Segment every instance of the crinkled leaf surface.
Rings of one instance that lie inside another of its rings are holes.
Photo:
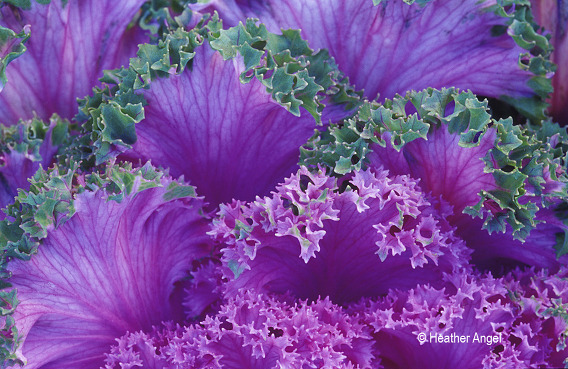
[[[505,146],[508,142],[497,143],[498,132],[491,128],[484,136],[480,137],[478,146],[470,147],[463,147],[458,144],[460,136],[449,133],[446,126],[442,126],[428,134],[428,140],[416,140],[405,145],[401,151],[397,151],[389,144],[384,148],[376,144],[371,145],[373,152],[368,155],[370,166],[387,169],[392,174],[409,174],[413,178],[419,179],[420,186],[426,191],[444,199],[453,207],[453,214],[448,218],[452,225],[456,226],[456,233],[473,249],[472,260],[477,266],[497,272],[516,264],[550,268],[554,270],[567,259],[557,260],[557,254],[552,250],[560,236],[563,240],[566,227],[552,211],[544,209],[534,213],[531,219],[526,220],[527,227],[531,227],[531,233],[524,238],[524,244],[514,238],[512,229],[507,227],[505,212],[490,194],[495,193],[503,199],[507,194],[507,190],[503,189],[493,175],[486,169],[486,164],[483,160],[495,146]],[[547,173],[534,173],[543,180],[537,184],[541,191],[552,193],[555,187],[561,191],[562,184],[551,180]],[[486,197],[484,206],[487,210],[485,223],[482,219],[473,219],[463,210],[474,208],[479,202],[483,193]],[[530,202],[526,205],[519,205],[518,217],[522,219],[523,209],[531,209]],[[529,182],[531,177],[527,176],[525,186],[531,193],[535,190]],[[530,154],[536,157],[537,151]],[[527,199],[535,200],[527,195]]]
[[[351,114],[361,95],[354,91],[326,52],[314,53],[301,38],[298,31],[283,31],[282,35],[269,33],[263,25],[256,25],[253,20],[227,30],[219,30],[220,25],[214,17],[207,23],[202,22],[194,29],[188,31],[178,28],[165,34],[157,45],[147,44],[140,46],[137,58],[131,59],[130,68],[110,72],[105,75],[105,86],[81,102],[81,118],[87,122],[83,125],[91,141],[86,146],[93,146],[97,164],[124,152],[121,158],[133,161],[152,159],[154,163],[170,169],[173,175],[183,174],[195,184],[213,205],[236,198],[249,199],[265,194],[282,178],[296,167],[299,146],[311,136],[318,122],[337,121]],[[89,147],[84,150],[90,154],[94,151]]]
[[[325,367],[342,369],[353,368],[374,369],[371,337],[367,334],[368,328],[359,323],[358,318],[347,315],[344,310],[325,299],[310,303],[303,302],[290,304],[284,299],[247,290],[241,290],[237,296],[226,301],[215,316],[208,317],[198,325],[182,327],[169,325],[147,332],[133,332],[120,338],[109,353],[105,369],[115,369],[141,365],[146,368],[163,368],[180,369],[185,367],[209,369],[272,368],[279,366],[292,368],[311,367]]]
[[[464,212],[484,219],[483,227],[491,233],[511,231],[515,239],[524,240],[536,225],[535,214],[540,209],[557,206],[566,199],[566,187],[565,150],[566,134],[556,125],[544,122],[542,128],[532,129],[514,125],[511,119],[496,121],[488,112],[486,101],[481,101],[470,92],[462,92],[452,89],[428,89],[420,92],[411,91],[403,98],[398,96],[382,105],[364,103],[356,116],[337,126],[332,125],[328,131],[314,136],[302,151],[303,162],[314,166],[321,162],[330,167],[337,173],[344,174],[365,166],[373,148],[377,150],[374,159],[378,166],[382,162],[396,173],[406,168],[424,182],[424,190],[447,197],[457,214]],[[455,193],[462,187],[468,191]],[[443,179],[454,178],[453,183]],[[477,195],[480,199],[474,204]]]
[[[386,177],[386,172],[357,172],[342,193],[335,187],[334,180],[320,173],[311,174],[304,168],[284,182],[272,196],[244,205],[238,202],[222,207],[211,234],[227,245],[222,251],[225,274],[229,280],[226,291],[230,296],[240,288],[251,288],[272,293],[284,293],[289,290],[294,297],[312,299],[327,295],[335,303],[344,304],[385,293],[391,288],[410,288],[420,281],[434,283],[440,278],[443,271],[450,273],[466,265],[470,256],[463,243],[453,235],[453,230],[428,202],[412,180],[405,176]]]
[[[564,344],[566,328],[566,269],[555,275],[528,269],[524,271],[517,270],[502,278],[461,272],[445,276],[443,290],[423,285],[407,291],[391,291],[386,297],[375,300],[366,301],[351,310],[364,316],[363,320],[374,328],[375,347],[382,363],[389,363],[393,367],[422,367],[432,369],[442,367],[462,367],[472,369],[482,367],[530,367],[547,366],[561,367],[567,353]]]
[[[30,184],[27,179],[32,177],[40,167],[47,168],[52,164],[57,153],[61,153],[70,142],[69,129],[69,123],[54,115],[48,123],[35,119],[27,121],[20,121],[16,126],[0,127],[0,133],[2,140],[1,151],[2,165],[0,169],[0,208],[3,208],[14,201],[18,189],[29,190]],[[0,219],[4,219],[5,215],[1,212]]]

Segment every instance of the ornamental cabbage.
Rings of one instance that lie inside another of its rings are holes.
[[[559,1],[554,22],[546,14],[547,4],[534,0],[472,1],[426,0],[293,0],[275,1],[207,0],[113,1],[75,0],[0,0],[0,355],[0,368],[70,369],[161,368],[456,368],[568,367],[568,135],[564,112],[564,30],[568,23]]]

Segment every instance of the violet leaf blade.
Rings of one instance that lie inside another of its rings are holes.
[[[274,35],[252,22],[224,31],[219,29],[214,18],[189,31],[178,28],[164,35],[158,45],[140,45],[137,58],[131,59],[130,68],[107,72],[104,79],[106,86],[95,89],[94,95],[83,100],[78,118],[84,121],[84,132],[92,141],[85,144],[95,146],[94,165],[119,155],[121,159],[136,162],[150,160],[171,170],[172,176],[184,175],[193,182],[213,205],[239,198],[253,199],[255,195],[267,194],[280,178],[296,168],[298,155],[297,148],[311,136],[316,126],[311,116],[295,117],[278,105],[286,106],[300,113],[300,107],[310,110],[315,117],[336,120],[349,114],[359,102],[360,95],[353,91],[334,63],[325,52],[313,53],[296,31],[284,31],[282,35]],[[224,109],[217,108],[204,94],[221,103]],[[258,77],[251,79],[246,73],[247,68]],[[235,59],[224,62],[223,57]],[[328,109],[321,111],[329,101]]]
[[[104,354],[115,339],[128,331],[147,330],[163,321],[181,321],[185,319],[183,309],[170,301],[177,281],[184,278],[193,261],[210,254],[206,216],[202,215],[202,200],[196,197],[193,187],[174,181],[148,165],[133,170],[129,165],[116,166],[110,165],[103,171],[84,176],[69,170],[62,177],[56,169],[44,174],[42,183],[36,182],[30,192],[21,192],[19,197],[20,223],[30,226],[19,228],[29,233],[22,236],[36,242],[41,240],[41,246],[35,249],[30,260],[15,259],[1,264],[5,274],[3,295],[6,299],[3,315],[12,316],[22,340],[14,354],[31,368],[52,365],[71,368],[77,366],[97,368],[103,365]],[[14,218],[18,216],[15,204],[12,208]],[[19,301],[18,310],[8,308],[17,304],[16,297]],[[84,348],[77,352],[78,343]]]
[[[28,51],[6,69],[6,77],[13,80],[12,84],[6,87],[0,97],[0,119],[3,124],[12,125],[20,119],[30,119],[34,117],[34,111],[40,119],[48,119],[54,112],[65,118],[71,118],[77,110],[76,98],[86,95],[101,76],[104,69],[116,68],[125,63],[135,52],[137,43],[142,41],[146,38],[138,28],[128,28],[129,24],[144,0],[130,0],[122,2],[74,2],[66,5],[59,1],[54,1],[47,5],[33,3],[28,10],[2,6],[0,25],[13,29],[20,29],[25,26],[31,30],[31,36],[26,45]],[[104,17],[97,16],[104,13]]]
[[[490,2],[469,1],[459,3],[443,0],[424,2],[409,5],[402,1],[390,1],[374,7],[370,0],[324,2],[300,0],[257,2],[243,2],[228,0],[191,6],[202,12],[218,11],[222,20],[234,26],[245,17],[255,17],[265,24],[269,31],[275,32],[280,28],[300,28],[302,37],[314,48],[327,49],[340,68],[358,89],[364,89],[367,99],[391,99],[398,93],[402,94],[414,89],[453,87],[472,90],[475,94],[503,99],[516,107],[533,121],[544,120],[545,98],[551,91],[550,77],[555,68],[550,59],[551,48],[546,37],[536,33],[537,26],[532,19],[527,1]],[[504,8],[512,9],[508,14]]]
[[[373,145],[378,150],[382,147],[401,151],[410,158],[413,148],[405,149],[406,145],[426,147],[425,152],[432,152],[427,147],[437,148],[436,143],[428,143],[427,139],[442,127],[460,138],[441,151],[442,157],[456,149],[456,166],[469,166],[467,159],[462,164],[458,153],[463,149],[479,147],[485,136],[492,137],[493,143],[478,159],[483,159],[486,165],[474,175],[486,177],[485,173],[491,173],[494,184],[478,188],[477,194],[481,192],[479,203],[468,203],[466,207],[458,206],[457,212],[464,211],[473,216],[481,216],[485,221],[485,227],[492,231],[504,232],[509,224],[512,228],[514,238],[524,240],[535,226],[533,219],[538,209],[555,206],[566,199],[566,176],[563,145],[558,145],[559,139],[564,136],[554,134],[544,141],[532,130],[513,125],[511,119],[495,121],[487,111],[487,103],[479,101],[471,92],[462,92],[452,89],[429,89],[419,92],[410,92],[404,97],[396,97],[382,105],[368,103],[359,109],[358,115],[337,126],[331,126],[328,132],[316,134],[302,150],[302,163],[315,167],[319,162],[328,165],[337,173],[342,174],[365,167]],[[416,174],[426,181],[446,165],[434,169],[431,174],[426,173]],[[416,156],[413,166],[417,166],[425,158]],[[440,188],[426,188],[443,196]],[[471,198],[472,193],[464,193],[465,198]],[[546,123],[543,129],[550,130],[550,124]],[[447,193],[448,201],[455,194]],[[492,209],[494,203],[498,208]]]
[[[298,157],[297,148],[310,137],[315,127],[314,119],[304,117],[296,118],[274,103],[259,82],[244,85],[238,80],[239,66],[221,61],[221,56],[205,46],[198,49],[192,72],[153,81],[150,89],[143,93],[148,104],[145,108],[145,119],[136,126],[138,138],[132,149],[123,153],[120,158],[133,161],[150,159],[161,166],[168,167],[175,176],[183,175],[191,180],[213,204],[236,198],[253,198],[257,194],[268,193],[277,178],[295,167]],[[208,95],[221,104],[222,109],[201,97],[202,91],[206,91],[209,85]],[[172,96],[168,91],[176,91]]]
[[[223,251],[224,276],[230,280],[226,286],[226,294],[231,297],[239,288],[251,288],[268,293],[291,293],[295,298],[313,300],[320,296],[327,296],[335,303],[343,305],[356,301],[363,297],[382,295],[390,288],[411,288],[418,283],[436,283],[444,272],[450,273],[466,266],[470,252],[459,238],[454,236],[453,229],[419,189],[415,182],[404,176],[387,177],[387,171],[373,170],[355,172],[352,178],[345,178],[340,189],[335,178],[327,176],[321,172],[311,173],[302,167],[299,172],[286,179],[270,197],[260,198],[250,203],[235,202],[222,206],[211,232],[224,246]]]

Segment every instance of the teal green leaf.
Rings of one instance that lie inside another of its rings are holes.
[[[519,55],[519,69],[530,71],[534,75],[527,84],[534,92],[534,96],[528,97],[521,97],[501,96],[500,99],[510,104],[531,121],[535,124],[546,119],[545,111],[548,106],[546,100],[552,92],[551,76],[557,68],[551,60],[551,55],[553,48],[549,40],[551,35],[541,35],[542,29],[535,21],[531,9],[531,2],[524,0],[500,0],[488,9],[499,16],[505,18],[506,33],[522,48],[528,52]]]
[[[333,103],[345,105],[346,109],[350,109],[360,104],[362,93],[356,92],[347,79],[339,70],[334,61],[326,51],[313,52],[306,41],[301,38],[300,30],[283,30],[281,35],[269,33],[263,24],[256,25],[256,20],[248,19],[246,23],[224,30],[215,29],[207,34],[209,43],[213,49],[219,51],[225,60],[235,58],[238,54],[243,58],[245,69],[240,78],[241,82],[246,83],[256,77],[265,87],[275,100],[296,116],[300,116],[300,107],[304,108],[315,118],[317,122],[321,122],[321,113],[325,105],[323,101],[330,98]]]
[[[0,91],[3,89],[7,82],[6,69],[9,63],[23,54],[26,50],[25,44],[30,36],[30,30],[29,26],[25,26],[21,32],[17,33],[10,29],[0,26]]]
[[[167,191],[164,195],[164,200],[169,201],[173,199],[188,197],[195,197],[196,195],[195,187],[188,185],[181,185],[177,182],[173,182],[168,186]]]

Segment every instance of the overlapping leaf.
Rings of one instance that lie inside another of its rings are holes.
[[[464,147],[478,146],[482,137],[491,129],[497,132],[493,147],[484,158],[486,172],[492,173],[498,188],[480,192],[481,199],[478,204],[464,210],[470,215],[484,217],[484,227],[490,232],[496,231],[505,232],[507,224],[512,227],[514,238],[524,240],[535,226],[534,216],[537,210],[566,197],[566,167],[565,153],[558,144],[563,138],[558,127],[547,122],[538,133],[513,125],[511,119],[499,120],[492,119],[487,108],[487,102],[478,100],[471,92],[460,92],[454,89],[429,89],[419,92],[410,92],[404,97],[397,96],[381,105],[367,103],[361,108],[356,116],[330,128],[327,132],[317,133],[302,150],[302,163],[314,166],[322,162],[336,173],[343,174],[365,167],[365,158],[373,143],[386,147],[385,137],[390,137],[390,145],[397,150],[415,139],[426,139],[429,131],[442,124],[447,126],[450,133],[459,135],[459,146]],[[499,210],[491,211],[483,207],[489,202],[497,204]]]

